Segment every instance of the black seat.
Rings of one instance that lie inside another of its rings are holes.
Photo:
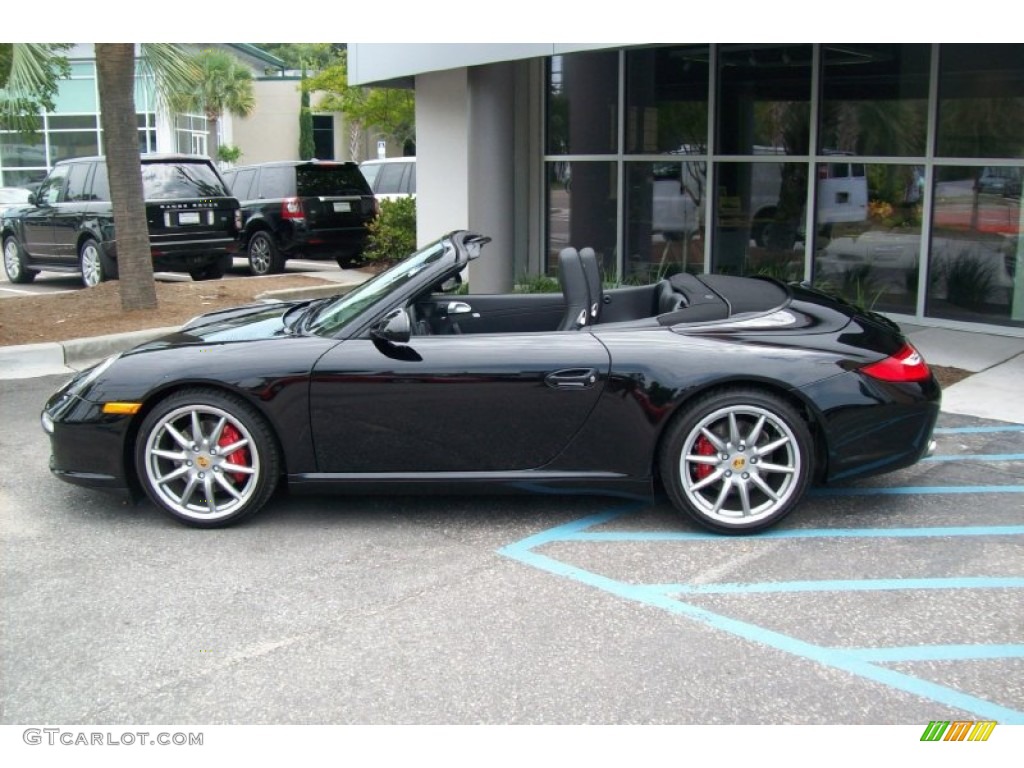
[[[558,277],[566,305],[566,310],[558,330],[576,330],[587,325],[590,318],[590,301],[587,280],[579,253],[573,248],[565,248],[559,254],[559,268]]]
[[[591,324],[599,322],[601,310],[603,303],[603,290],[601,276],[596,254],[593,248],[587,247],[581,250],[579,254],[587,284],[589,296],[589,310],[591,318]]]

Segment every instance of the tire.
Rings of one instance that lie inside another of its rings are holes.
[[[23,284],[31,282],[39,272],[26,267],[25,263],[24,252],[19,243],[13,236],[8,236],[3,243],[3,254],[4,268],[9,281],[13,284]]]
[[[660,456],[659,467],[663,484],[675,507],[703,526],[716,532],[733,534],[758,532],[772,526],[788,514],[804,497],[813,469],[813,443],[808,426],[792,406],[775,395],[755,389],[730,389],[711,393],[696,401],[671,425]]]
[[[79,250],[79,259],[83,284],[88,288],[95,287],[107,279],[107,276],[100,247],[96,240],[88,237],[82,244]]]
[[[280,273],[284,270],[285,261],[280,252],[270,233],[263,231],[256,231],[250,239],[247,248],[247,255],[251,274],[259,276]]]
[[[249,405],[234,395],[207,389],[188,389],[176,393],[158,404],[143,420],[135,445],[135,462],[139,481],[154,504],[182,523],[195,527],[212,528],[230,525],[259,510],[269,499],[277,486],[280,469],[280,458],[273,435],[264,419]]]
[[[200,269],[192,270],[189,273],[194,281],[201,281],[221,279],[224,275],[226,271],[226,267],[223,258]]]

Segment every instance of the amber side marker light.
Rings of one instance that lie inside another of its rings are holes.
[[[142,403],[126,402],[108,402],[103,405],[102,412],[106,414],[129,415],[134,415],[142,408]]]
[[[899,352],[885,359],[861,368],[861,372],[881,381],[894,382],[914,382],[927,380],[930,375],[930,371],[922,356],[912,345],[906,344]]]

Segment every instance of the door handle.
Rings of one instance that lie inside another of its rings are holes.
[[[472,312],[472,308],[471,305],[465,302],[457,301],[451,301],[447,306],[447,314],[451,315],[456,314],[464,314]]]
[[[545,383],[552,388],[561,389],[579,389],[590,388],[596,384],[598,375],[597,369],[592,368],[576,368],[560,370],[549,374],[545,377]]]

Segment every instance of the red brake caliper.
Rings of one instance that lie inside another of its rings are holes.
[[[696,445],[696,455],[707,456],[715,455],[716,452],[714,447],[708,439],[703,435],[698,438]],[[709,476],[713,470],[713,466],[706,464],[697,464],[694,468],[694,472],[697,480],[702,480]]]
[[[218,441],[218,446],[222,447],[230,445],[238,441],[242,438],[241,434],[232,424],[226,424],[222,430],[221,435]],[[250,464],[250,458],[248,449],[244,448],[239,448],[226,457],[228,462],[235,465],[248,467]],[[236,472],[230,475],[237,484],[243,482],[246,476],[244,473]]]

